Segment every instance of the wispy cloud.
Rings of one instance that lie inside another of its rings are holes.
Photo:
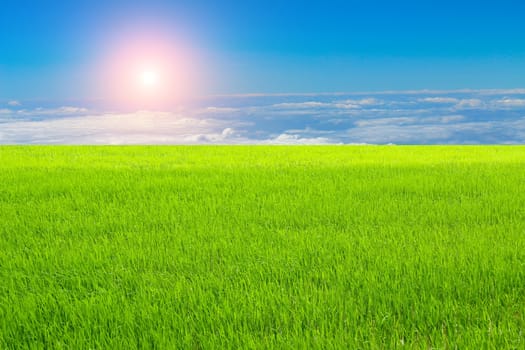
[[[525,90],[488,90],[380,92],[367,95],[363,93],[345,94],[268,94],[211,97],[189,106],[179,108],[175,111],[160,111],[109,112],[95,107],[88,108],[64,105],[56,107],[32,107],[24,102],[24,106],[16,105],[0,108],[0,143],[9,144],[228,144],[368,144],[477,143],[525,143]]]
[[[264,144],[289,145],[317,145],[332,144],[337,143],[332,139],[324,137],[304,137],[297,134],[283,133],[274,138],[269,139],[258,142]]]
[[[27,116],[59,116],[76,115],[88,113],[88,109],[80,107],[64,106],[63,107],[53,108],[45,108],[39,107],[34,109],[28,110],[23,109],[16,112],[18,115]]]
[[[355,99],[346,99],[337,104],[340,104],[345,105],[345,104],[361,106],[374,106],[383,105],[384,103],[385,102],[376,98],[370,97],[371,98]]]
[[[471,99],[463,99],[458,102],[455,107],[457,109],[465,109],[480,108],[485,104],[482,100],[475,98]]]
[[[448,97],[427,97],[425,98],[421,98],[417,100],[418,102],[429,103],[441,103],[450,104],[457,103],[460,101],[456,98]]]
[[[463,121],[465,117],[461,115],[452,115],[450,116],[428,117],[427,118],[409,117],[376,118],[365,120],[356,120],[355,125],[359,127],[363,127],[383,125],[398,125],[396,126],[411,125],[424,124],[428,125],[435,124],[446,124]]]
[[[312,101],[306,101],[308,102],[290,103],[281,103],[273,105],[274,108],[291,109],[301,109],[308,108],[306,109],[317,108],[323,108],[332,107],[332,103],[327,103]]]
[[[204,113],[216,113],[220,114],[229,113],[234,113],[239,111],[239,109],[238,108],[224,107],[215,107],[212,106],[205,108]]]
[[[516,107],[520,108],[521,107],[525,107],[525,99],[509,98],[503,98],[505,99],[498,100],[497,99],[496,104],[503,107]]]

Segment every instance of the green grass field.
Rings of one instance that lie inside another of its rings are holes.
[[[8,147],[0,147],[0,349],[95,349],[229,349],[367,349],[372,348],[525,349],[525,147],[348,147],[342,146],[298,147]]]

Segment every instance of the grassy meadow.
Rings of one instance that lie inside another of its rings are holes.
[[[268,349],[517,349],[525,347],[525,147],[487,146],[458,147],[344,146],[271,146],[84,147],[4,146],[0,148],[0,349]]]

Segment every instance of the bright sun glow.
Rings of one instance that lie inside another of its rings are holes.
[[[146,87],[150,88],[156,86],[159,82],[159,78],[158,73],[154,70],[145,70],[141,73],[140,78],[141,82],[144,87]]]
[[[203,69],[197,69],[199,58],[190,45],[180,40],[168,37],[162,33],[132,33],[111,45],[112,50],[104,60],[103,71],[100,75],[104,77],[100,88],[114,104],[125,108],[148,109],[156,109],[178,105],[187,98],[199,94],[198,88],[203,75]]]

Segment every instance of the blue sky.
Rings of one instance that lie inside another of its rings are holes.
[[[0,143],[72,143],[67,130],[38,136],[29,132],[61,120],[61,127],[83,121],[98,130],[92,123],[104,117],[149,118],[154,112],[168,118],[208,120],[214,125],[219,120],[220,127],[191,132],[185,129],[183,138],[154,132],[138,137],[113,129],[114,137],[97,135],[97,139],[82,138],[84,143],[103,143],[111,139],[122,143],[153,142],[183,142],[200,138],[204,142],[269,142],[281,136],[285,138],[350,143],[523,143],[519,132],[510,134],[495,126],[499,133],[466,132],[462,123],[518,123],[525,115],[522,102],[525,77],[525,1],[411,1],[295,1],[234,1],[186,0],[182,1],[78,0],[2,0],[0,12]],[[198,81],[190,99],[170,104],[121,107],[105,89],[112,78],[102,66],[124,46],[156,37],[170,47],[170,52],[192,52],[187,61],[197,62],[182,85]],[[362,118],[383,120],[372,132],[399,133],[400,137],[374,137],[354,131],[365,126],[372,131]],[[422,122],[433,123],[443,119],[456,132],[442,133],[439,139]],[[342,108],[341,102],[375,99],[383,102],[373,108],[357,103],[355,108]],[[319,122],[335,115],[346,120],[334,124]],[[445,99],[448,103],[429,104],[425,99]],[[264,122],[265,118],[280,118],[280,123]],[[406,136],[420,127],[418,137]],[[396,127],[384,129],[388,119]],[[228,138],[221,136],[225,129]]]
[[[126,28],[135,28],[135,34],[160,26],[168,38],[184,37],[200,50],[207,65],[213,66],[215,79],[201,93],[311,92],[358,91],[404,89],[520,88],[525,80],[525,40],[524,1],[497,1],[294,1],[208,1],[204,0],[182,1],[134,1],[112,0],[99,1],[3,0],[0,15],[0,97],[21,99],[42,98],[102,97],[91,89],[96,78],[96,63],[108,48],[113,37]]]

